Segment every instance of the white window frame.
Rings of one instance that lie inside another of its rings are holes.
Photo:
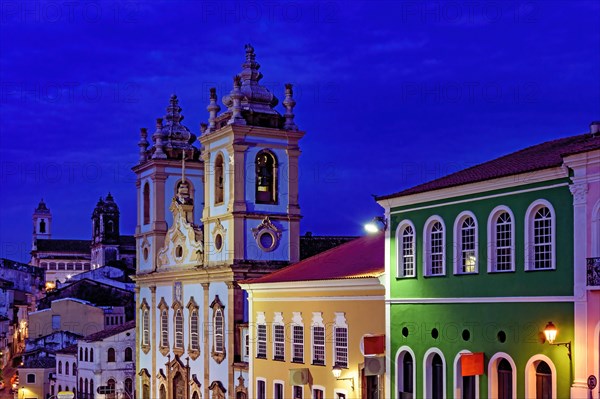
[[[334,312],[335,318],[334,316],[332,343],[332,364],[337,365],[342,368],[349,368],[350,362],[349,353],[349,349],[350,345],[349,338],[350,335],[348,326],[344,312]],[[342,329],[340,328],[346,329],[346,343],[345,350],[346,364],[340,363],[338,360],[337,351],[338,347],[344,350],[344,346],[338,345],[337,336],[337,329]]]
[[[273,356],[273,360],[278,360],[285,361],[286,346],[285,331],[285,326],[283,320],[282,312],[275,312],[275,313],[272,325],[272,338],[273,346],[272,344]],[[280,328],[283,330],[280,338],[278,341],[277,332]],[[281,348],[283,353],[279,356],[277,355],[278,349],[277,351],[278,344]]]
[[[478,237],[479,231],[477,217],[470,211],[462,211],[456,218],[454,224],[454,246],[453,244],[454,252],[453,256],[454,270],[454,274],[458,275],[469,274],[478,274],[479,270],[479,241]],[[467,272],[462,270],[463,250],[462,225],[467,218],[471,218],[474,222],[474,249],[475,257],[474,272]]]
[[[558,377],[556,367],[550,358],[541,354],[536,354],[529,359],[525,367],[525,396],[535,398],[536,396],[536,369],[538,364],[542,361],[546,362],[550,368],[552,373],[551,384],[552,396],[551,394],[552,399],[557,397],[557,385]],[[567,376],[561,376],[564,378]]]
[[[551,203],[544,199],[538,199],[530,204],[526,212],[525,219],[525,271],[539,271],[556,270],[556,213]],[[534,219],[536,212],[542,207],[547,207],[549,210],[551,215],[550,219],[551,225],[551,268],[536,269],[533,264],[534,260]]]
[[[282,391],[282,398],[280,399],[285,399],[286,395],[285,394],[285,382],[282,380],[273,380],[273,386],[272,384],[273,392],[272,398],[277,399],[275,395],[276,390],[275,388],[277,384],[281,384],[282,388],[281,393]]]
[[[487,256],[488,260],[487,269],[488,273],[506,273],[515,272],[515,263],[516,259],[515,246],[515,218],[513,212],[508,206],[501,205],[494,208],[491,212],[488,218],[487,228],[488,246],[488,252]],[[497,247],[497,218],[503,213],[507,213],[510,218],[511,244],[510,248],[511,252],[511,270],[498,270],[496,261],[497,257],[496,253]]]
[[[200,351],[200,334],[199,317],[199,313],[198,309],[194,308],[190,311],[190,349]],[[195,315],[195,323],[194,320],[194,313]]]
[[[425,227],[423,231],[423,276],[431,277],[446,276],[446,233],[447,229],[443,220],[439,215],[433,215],[427,219],[424,225]],[[442,227],[442,273],[438,274],[432,274],[430,271],[432,267],[430,255],[431,251],[431,228],[435,222],[439,222]]]
[[[289,396],[293,399],[304,399],[304,386],[302,385],[291,385],[291,396]],[[300,388],[300,390],[302,394],[300,398],[296,398],[294,395],[294,391],[296,387]]]
[[[169,333],[168,332],[168,310],[163,308],[160,312],[160,346],[164,348],[169,346],[168,337]]]
[[[446,388],[447,386],[447,370],[446,360],[441,350],[437,347],[433,347],[426,351],[423,357],[423,392],[425,397],[431,397],[432,395],[430,388],[432,376],[432,360],[434,355],[437,354],[439,355],[442,361],[443,371],[443,381],[442,392],[447,392]]]
[[[257,320],[256,327],[257,325],[256,336],[256,358],[263,359],[267,359],[267,337],[268,333],[267,328],[264,312],[257,312]],[[264,339],[261,339],[259,332],[259,327],[264,327]],[[260,352],[261,343],[264,348],[264,353]]]
[[[241,352],[242,356],[242,361],[245,362],[249,362],[250,356],[250,336],[249,331],[247,327],[246,327],[242,329],[242,344],[241,342],[242,350]]]
[[[414,225],[411,220],[405,219],[399,223],[398,227],[396,231],[396,278],[405,278],[416,277],[416,230]],[[404,241],[403,243],[404,232],[409,226],[412,230],[412,246],[413,268],[412,274],[405,274],[404,256]]]
[[[314,392],[315,390],[319,390],[323,392],[323,397],[324,399],[327,398],[326,391],[325,387],[320,385],[312,385],[312,388],[309,384],[309,386],[311,389],[310,393],[311,397],[311,399],[314,399]]]
[[[413,392],[413,397],[416,393],[416,379],[417,369],[416,358],[413,350],[408,346],[401,346],[396,353],[395,360],[396,364],[395,369],[396,393],[398,393],[400,388],[404,389],[403,382],[403,371],[404,373],[403,365],[400,363],[404,360],[404,356],[408,353],[412,357],[413,361],[413,376],[412,380]]]
[[[326,329],[323,321],[322,312],[313,312],[313,315],[311,325],[311,364],[316,365],[326,365]],[[315,363],[315,357],[316,349],[314,329],[316,327],[323,328],[323,344],[318,346],[323,349],[323,364]]]
[[[293,312],[292,321],[290,332],[291,349],[290,352],[290,361],[294,363],[304,363],[304,326],[301,314],[300,312]],[[295,329],[299,327],[302,331],[302,337],[301,342],[296,342]],[[295,360],[295,356],[296,346],[301,350],[302,355],[300,360]]]
[[[454,360],[454,392],[456,397],[463,398],[463,382],[461,360],[461,354],[471,354],[472,352],[468,350],[464,349],[457,353]],[[476,374],[475,379],[475,398],[480,398],[480,376]]]
[[[225,318],[224,314],[223,309],[220,307],[214,310],[213,319],[213,334],[214,340],[213,344],[215,353],[224,353],[225,347]],[[217,316],[220,315],[221,322],[217,324]],[[220,328],[221,332],[219,334],[218,329],[219,325],[220,323]],[[220,348],[218,342],[218,338],[220,338]]]
[[[492,398],[497,396],[498,383],[498,379],[497,375],[498,371],[498,366],[499,362],[503,359],[507,360],[511,366],[512,370],[512,397],[515,398],[517,397],[517,372],[516,365],[514,361],[510,355],[504,352],[496,352],[490,359],[488,363],[488,398]]]
[[[180,307],[174,311],[174,348],[180,349],[184,349],[184,322],[183,311]]]
[[[256,379],[255,388],[256,388],[255,395],[256,399],[264,399],[268,398],[267,387],[266,381],[267,382],[266,378],[261,377],[257,377]],[[258,388],[259,382],[263,382],[264,384],[264,391],[265,395],[264,398],[260,398],[258,395]]]

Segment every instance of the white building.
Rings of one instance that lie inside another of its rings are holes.
[[[95,397],[102,399],[132,399],[134,395],[135,367],[135,321],[131,321],[122,325],[106,329],[79,340],[77,357],[78,383],[78,399],[91,399]],[[98,395],[96,390],[100,386],[109,386],[115,388],[115,395]]]
[[[54,385],[51,385],[50,390],[51,395],[55,395],[59,392],[69,391],[77,394],[77,357],[78,345],[74,344],[56,352],[56,370],[54,374]]]
[[[200,399],[246,398],[248,391],[248,363],[242,354],[243,327],[247,321],[247,300],[237,282],[266,274],[299,260],[299,225],[301,217],[298,202],[298,173],[299,141],[304,135],[294,123],[292,85],[285,85],[284,115],[274,109],[279,100],[258,81],[262,78],[252,45],[247,45],[243,71],[234,78],[233,90],[221,100],[228,110],[218,116],[217,91],[211,88],[208,124],[202,126],[199,147],[194,146],[196,138],[181,122],[183,118],[176,95],[171,97],[165,120],[158,118],[151,147],[144,128],[141,133],[139,164],[134,167],[138,198],[136,300],[138,318],[137,341],[137,389],[142,399]]]

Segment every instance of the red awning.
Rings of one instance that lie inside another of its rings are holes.
[[[462,376],[471,376],[482,375],[484,372],[484,355],[483,351],[478,353],[463,353],[460,358],[461,364],[461,372]]]
[[[361,349],[363,356],[385,355],[385,335],[364,335],[362,338]]]

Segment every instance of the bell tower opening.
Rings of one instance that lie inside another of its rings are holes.
[[[266,150],[262,150],[257,154],[255,162],[256,168],[256,174],[255,178],[256,186],[255,191],[256,199],[256,203],[265,204],[277,204],[277,186],[276,182],[277,174],[277,163],[274,155],[270,152]]]

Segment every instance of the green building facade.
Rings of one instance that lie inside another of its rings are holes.
[[[587,148],[591,139],[598,146],[599,138],[582,135],[544,143],[403,191],[377,198],[378,202],[385,210],[388,222],[386,248],[387,391],[395,398],[570,398],[573,379],[573,367],[579,359],[570,347],[556,343],[573,342],[575,333],[574,294],[574,219],[572,171],[562,163],[562,156]],[[545,340],[544,331],[550,321],[559,330],[554,345]]]

